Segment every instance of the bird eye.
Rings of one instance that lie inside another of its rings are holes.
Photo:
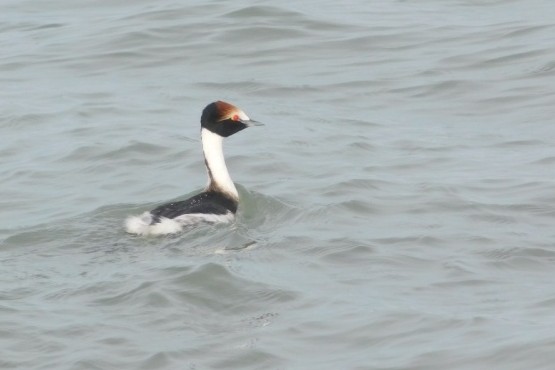
[[[239,121],[239,116],[236,114],[232,116],[232,120],[235,121]]]

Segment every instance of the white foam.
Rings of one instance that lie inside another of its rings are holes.
[[[163,235],[174,234],[182,231],[185,226],[193,225],[204,222],[209,223],[230,223],[234,218],[234,214],[230,212],[224,215],[206,214],[197,213],[193,214],[185,214],[172,219],[162,217],[159,222],[151,225],[152,215],[150,212],[145,212],[139,216],[131,216],[126,219],[125,224],[125,230],[129,233],[143,236],[150,235]]]

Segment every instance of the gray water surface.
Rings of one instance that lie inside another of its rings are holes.
[[[56,1],[6,0],[0,6],[0,313],[0,369],[552,369],[555,362],[555,124],[555,3],[547,0],[480,1],[466,0],[308,2],[224,1]],[[219,99],[232,102],[267,126],[249,129],[225,140],[228,166],[242,198],[236,222],[229,225],[204,225],[174,236],[141,238],[124,233],[123,219],[163,203],[193,195],[207,182],[199,140],[199,115],[206,104]]]

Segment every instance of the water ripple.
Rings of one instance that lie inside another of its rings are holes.
[[[554,65],[552,3],[544,0],[425,2],[346,2],[255,4],[244,2],[85,2],[77,4],[10,1],[1,6],[5,20],[0,26],[0,102],[0,178],[0,260],[3,272],[0,284],[0,367],[34,369],[368,368],[473,369],[550,369],[553,362],[553,288],[555,197],[553,193],[554,136]],[[233,101],[267,126],[225,139],[226,158],[241,197],[236,221],[225,225],[204,225],[167,237],[144,238],[127,235],[121,226],[125,217],[198,192],[207,180],[198,133],[201,108],[217,99]]]

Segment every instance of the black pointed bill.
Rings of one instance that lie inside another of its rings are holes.
[[[263,126],[264,124],[260,122],[253,120],[239,120],[248,127],[257,126]]]

